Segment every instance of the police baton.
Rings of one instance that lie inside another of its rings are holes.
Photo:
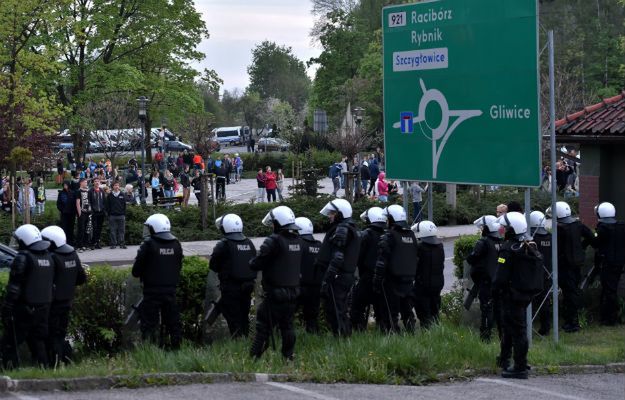
[[[269,329],[270,335],[270,339],[273,351],[277,350],[276,349],[274,334],[273,329],[274,331],[274,327],[272,319],[272,312],[271,308],[270,301],[269,299],[265,299],[265,304],[266,302],[270,331]]]
[[[17,335],[16,336],[15,320],[13,315],[12,314],[10,320],[11,322],[12,336],[15,355],[18,365],[14,367],[18,367],[21,365],[21,361],[19,353]]]
[[[394,329],[393,318],[388,301],[388,300],[384,286],[382,283],[381,288],[386,307],[389,319],[390,326],[389,327],[389,335]]]
[[[332,300],[336,318],[338,331],[339,337],[341,334],[342,329],[341,325],[341,321],[339,318],[339,314],[336,302],[333,288],[332,284],[328,284],[329,289],[332,297]]]

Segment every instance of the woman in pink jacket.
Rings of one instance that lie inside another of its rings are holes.
[[[378,199],[382,202],[387,202],[388,200],[388,183],[384,180],[385,178],[385,174],[384,172],[380,172],[378,176],[377,191],[378,189]]]

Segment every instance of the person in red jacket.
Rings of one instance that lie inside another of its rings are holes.
[[[277,186],[276,179],[276,174],[272,171],[270,166],[267,166],[265,175],[266,179],[265,185],[267,194],[267,202],[276,202],[276,190]]]
[[[387,202],[388,200],[388,183],[384,180],[385,178],[385,174],[384,172],[380,172],[378,176],[378,181],[377,185],[378,193],[378,199],[382,202]]]

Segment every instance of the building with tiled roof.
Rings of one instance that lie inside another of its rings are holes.
[[[625,221],[625,89],[621,94],[604,100],[599,103],[587,107],[556,122],[556,142],[566,144],[572,144],[579,147],[582,158],[580,169],[579,183],[580,199],[580,216],[583,222],[592,227],[597,223],[594,208],[599,202],[606,201],[612,202],[617,207],[617,218]]]

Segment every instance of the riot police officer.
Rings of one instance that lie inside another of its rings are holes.
[[[295,222],[295,215],[289,207],[280,206],[271,210],[262,221],[264,225],[273,227],[273,234],[266,238],[261,247],[258,255],[250,261],[250,268],[255,271],[262,271],[262,284],[264,295],[263,301],[257,308],[256,331],[250,352],[252,357],[259,359],[267,347],[270,336],[273,344],[273,330],[276,325],[280,330],[282,341],[282,355],[288,360],[292,359],[296,340],[293,321],[299,293],[300,271],[303,244],[298,234],[298,228]]]
[[[610,203],[604,202],[594,207],[598,218],[598,223],[596,229],[595,247],[596,249],[596,267],[600,267],[600,278],[602,289],[600,300],[600,319],[602,324],[607,325],[614,325],[618,323],[618,306],[617,287],[625,262],[625,224],[616,220],[616,212],[615,207]]]
[[[313,224],[308,218],[302,217],[297,217],[295,222],[299,229],[299,234],[302,241],[301,275],[300,282],[300,294],[298,298],[298,306],[302,307],[303,318],[306,331],[310,333],[319,333],[318,319],[320,306],[320,288],[326,271],[317,268],[316,260],[321,248],[321,242],[313,237]]]
[[[25,340],[28,342],[32,357],[40,366],[44,367],[48,365],[46,342],[48,335],[48,321],[50,306],[52,298],[54,275],[54,262],[48,250],[50,243],[43,240],[39,229],[33,225],[26,224],[21,226],[14,232],[13,237],[17,242],[19,250],[11,265],[9,279],[6,289],[6,294],[2,309],[2,320],[4,331],[1,345],[2,349],[2,359],[4,368],[14,368],[19,366],[18,346]]]
[[[221,297],[214,311],[220,310],[226,320],[232,337],[243,337],[249,334],[249,315],[252,294],[254,290],[257,272],[250,269],[249,262],[256,254],[256,249],[252,241],[243,234],[243,222],[237,214],[227,214],[215,220],[215,224],[224,237],[214,248],[210,261],[210,269],[218,274]]]
[[[48,351],[51,365],[55,366],[60,362],[69,362],[71,355],[71,347],[66,339],[69,318],[76,287],[85,283],[87,276],[79,258],[74,248],[66,243],[66,235],[62,228],[55,226],[49,226],[41,231],[42,238],[50,242],[50,249],[55,271],[53,298],[49,314],[49,326]]]
[[[443,245],[441,241],[437,236],[438,231],[436,225],[430,221],[424,220],[414,225],[412,229],[415,233],[418,240],[418,247],[417,256],[418,260],[414,285],[415,301],[415,311],[422,327],[427,328],[433,323],[438,321],[441,302],[441,292],[444,286],[444,269],[445,255]]]
[[[376,296],[373,290],[373,277],[377,258],[378,244],[387,224],[387,217],[382,208],[378,207],[371,207],[359,216],[368,226],[361,232],[361,243],[357,265],[358,265],[358,281],[354,289],[350,314],[352,327],[358,331],[362,331],[366,330],[369,316],[369,307],[373,305],[374,314],[379,317],[380,311],[378,306],[379,302],[375,301]]]
[[[492,294],[492,283],[496,270],[498,254],[501,242],[500,232],[501,226],[497,221],[497,217],[490,215],[485,215],[473,222],[481,230],[482,237],[476,243],[472,251],[467,258],[467,262],[471,265],[470,276],[473,281],[475,286],[472,291],[476,291],[479,301],[481,314],[480,335],[481,339],[485,341],[490,341],[492,329],[495,323],[494,312],[494,302]]]
[[[497,363],[503,368],[502,377],[507,378],[527,379],[528,375],[527,355],[528,349],[526,314],[526,309],[535,295],[543,289],[543,265],[542,257],[534,242],[526,242],[527,222],[525,216],[518,212],[509,212],[497,220],[506,230],[506,236],[499,253],[498,264],[493,283],[493,289],[501,302],[502,312],[502,333],[500,351]],[[513,355],[514,365],[510,367],[510,359]]]
[[[544,289],[539,295],[534,298],[533,305],[533,309],[537,314],[540,325],[538,333],[544,336],[549,334],[551,326],[551,300],[550,291],[552,284],[551,278],[552,264],[552,238],[551,233],[547,231],[545,221],[545,215],[539,211],[534,211],[530,213],[530,233],[536,245],[542,256],[543,262],[543,267]]]
[[[182,265],[183,255],[181,244],[170,231],[171,227],[169,219],[164,214],[153,214],[144,222],[144,237],[148,238],[140,245],[132,270],[132,275],[140,279],[143,285],[143,298],[139,310],[141,331],[143,340],[156,341],[157,330],[159,322],[159,315],[169,334],[169,347],[176,350],[180,347],[182,336],[182,329],[179,310],[176,301],[176,289],[179,282]],[[166,346],[165,338],[161,337],[161,345]]]
[[[334,199],[326,204],[319,213],[329,218],[331,225],[324,238],[316,266],[326,271],[321,288],[325,315],[335,336],[351,336],[351,326],[348,314],[347,297],[355,279],[354,275],[360,248],[360,239],[356,225],[352,218],[352,208],[350,203],[343,199]]]
[[[407,224],[405,210],[400,205],[391,205],[384,209],[388,224],[388,231],[382,236],[378,245],[378,255],[374,271],[373,284],[374,291],[379,294],[379,302],[380,316],[377,322],[382,330],[386,332],[399,332],[398,316],[401,310],[403,321],[406,329],[414,329],[414,317],[412,317],[412,308],[410,296],[412,291],[417,268],[417,255],[418,251],[416,237]]]
[[[570,333],[580,331],[578,316],[579,309],[582,305],[582,293],[580,288],[581,272],[585,259],[585,249],[588,245],[593,243],[594,236],[589,228],[571,216],[570,206],[566,202],[560,201],[556,203],[555,218],[557,218],[558,234],[558,261],[559,269],[558,282],[563,294],[562,314],[564,321],[563,330]],[[551,216],[551,207],[545,213]]]

